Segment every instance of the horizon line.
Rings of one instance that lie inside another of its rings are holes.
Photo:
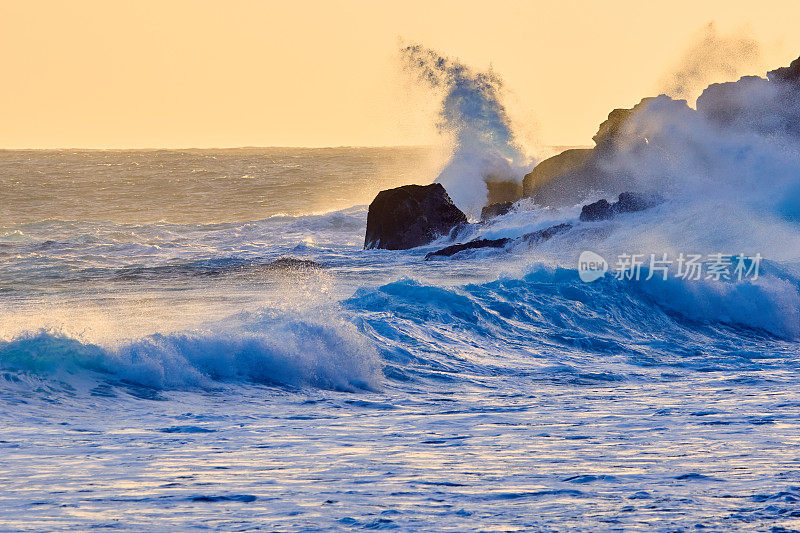
[[[405,145],[400,144],[396,145],[283,145],[272,145],[258,146],[254,145],[236,146],[173,146],[167,147],[163,146],[129,147],[99,147],[93,146],[89,147],[73,146],[35,147],[0,147],[0,151],[115,151],[148,151],[171,150],[230,150],[253,149],[332,149],[355,148],[363,149],[368,148],[435,148],[436,144],[422,145]]]
[[[405,144],[391,145],[385,145],[272,145],[258,146],[254,145],[236,146],[189,146],[161,147],[156,146],[140,147],[91,147],[69,146],[43,147],[0,147],[0,152],[13,151],[169,151],[218,150],[230,150],[301,149],[329,150],[334,149],[386,149],[390,148],[403,149],[435,149],[441,146],[436,144]],[[553,149],[592,148],[590,144],[559,144],[550,145],[544,144],[538,146]]]

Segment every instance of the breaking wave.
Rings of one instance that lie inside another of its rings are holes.
[[[192,331],[153,335],[112,345],[87,342],[54,332],[42,331],[23,333],[10,340],[0,342],[0,367],[4,370],[49,377],[68,377],[72,375],[90,374],[97,377],[160,390],[214,388],[226,384],[247,383],[301,387],[305,386],[347,391],[373,389],[379,385],[378,373],[380,368],[375,348],[350,324],[332,319],[326,322],[265,312],[257,316],[244,315],[228,319],[225,326]]]
[[[0,368],[5,371],[69,381],[70,376],[89,375],[105,380],[161,390],[210,389],[239,384],[259,384],[352,391],[381,389],[383,382],[406,382],[429,378],[478,383],[501,376],[557,381],[638,379],[651,368],[670,367],[691,370],[761,370],[770,365],[797,365],[792,342],[800,337],[800,281],[776,267],[756,280],[731,283],[667,280],[634,281],[609,277],[593,283],[580,282],[575,269],[537,265],[523,277],[452,287],[429,285],[407,278],[374,288],[362,288],[342,303],[342,318],[289,316],[265,311],[257,315],[245,314],[227,319],[224,326],[150,336],[113,345],[87,342],[50,331],[27,332],[0,344]]]
[[[382,349],[391,376],[409,379],[416,375],[446,377],[457,380],[504,376],[535,375],[543,380],[555,379],[566,370],[585,375],[606,374],[626,379],[649,367],[712,368],[744,371],[779,361],[797,363],[791,341],[800,337],[800,284],[797,279],[783,274],[768,274],[753,282],[719,283],[676,280],[624,281],[609,277],[594,283],[580,282],[576,270],[538,266],[521,278],[503,278],[493,282],[449,288],[422,284],[408,278],[373,289],[360,289],[344,306],[356,313],[356,322]]]

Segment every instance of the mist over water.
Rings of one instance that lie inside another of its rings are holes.
[[[441,163],[437,154],[428,147],[351,149],[345,148],[254,148],[191,150],[0,150],[0,225],[56,220],[85,221],[110,221],[118,223],[147,223],[161,221],[172,223],[209,223],[258,220],[282,214],[291,216],[336,210],[369,203],[380,190],[417,180],[432,180]]]

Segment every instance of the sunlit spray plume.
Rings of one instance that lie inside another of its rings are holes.
[[[451,158],[436,180],[443,185],[457,206],[471,217],[476,217],[489,198],[486,182],[511,182],[511,186],[518,186],[531,163],[516,140],[507,111],[501,100],[502,81],[493,71],[478,72],[453,59],[441,56],[435,52],[419,45],[410,45],[401,50],[405,66],[419,75],[420,79],[431,87],[442,91],[442,101],[437,125],[441,133],[452,137],[454,144]]]
[[[661,91],[672,97],[687,100],[692,103],[708,84],[714,82],[733,81],[745,72],[757,68],[760,58],[760,47],[758,42],[743,32],[720,35],[713,22],[706,26],[688,48],[675,69],[665,77],[661,84]]]

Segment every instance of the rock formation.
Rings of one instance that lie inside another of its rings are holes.
[[[572,228],[572,224],[566,223],[562,223],[544,229],[528,233],[518,238],[482,239],[476,239],[465,243],[455,244],[427,254],[424,260],[429,260],[435,257],[448,257],[463,251],[486,248],[503,248],[511,244],[520,243],[524,242],[530,245],[538,244],[547,240],[558,234],[566,231]]]
[[[514,203],[510,201],[488,204],[482,208],[480,220],[481,222],[485,222],[491,219],[508,213],[513,207]]]
[[[522,198],[523,187],[520,182],[507,180],[486,180],[486,185],[488,190],[487,205],[498,203],[515,202]]]
[[[648,105],[652,98],[646,98],[632,108],[612,110],[607,119],[599,127],[593,139],[597,145],[592,149],[570,149],[539,163],[523,180],[523,196],[532,198],[537,204],[558,207],[573,205],[581,200],[590,190],[608,190],[625,182],[625,176],[612,170],[602,163],[620,150],[629,151],[643,149],[647,144],[644,137],[638,138],[626,129],[630,119],[635,113]]]
[[[612,218],[618,214],[636,212],[651,208],[663,202],[663,200],[660,196],[652,195],[645,195],[629,192],[620,194],[616,202],[610,203],[605,199],[583,206],[580,216],[580,221],[591,221],[606,220]]]
[[[768,79],[773,82],[789,82],[797,84],[800,83],[800,57],[793,61],[788,67],[781,67],[768,72],[767,75]]]
[[[478,239],[465,243],[455,244],[427,254],[425,258],[427,260],[433,257],[439,256],[448,257],[465,250],[484,248],[502,248],[513,240],[509,238],[501,238],[499,239]]]
[[[555,197],[565,194],[564,187],[571,187],[572,184],[562,182],[569,181],[570,176],[574,177],[573,181],[585,181],[577,178],[581,174],[585,172],[592,154],[593,149],[570,149],[550,158],[543,160],[528,174],[523,178],[523,196],[532,198],[538,203],[549,205]]]
[[[467,217],[455,206],[442,185],[438,183],[425,186],[409,185],[382,191],[378,194],[369,207],[364,249],[377,248],[395,250],[407,249],[427,244],[441,236],[449,234],[452,229],[467,222]]]

